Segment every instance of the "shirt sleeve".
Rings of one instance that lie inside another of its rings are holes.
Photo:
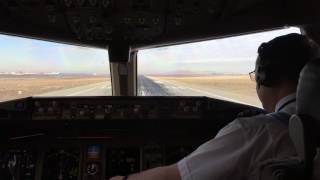
[[[213,180],[217,179],[221,180],[234,179],[242,179],[243,174],[247,174],[249,167],[250,163],[250,159],[246,159],[248,151],[247,152],[248,146],[245,131],[237,120],[235,120],[220,131],[215,138],[209,141],[202,145],[195,151],[191,154],[185,158],[178,162],[178,166],[180,174],[182,180]]]

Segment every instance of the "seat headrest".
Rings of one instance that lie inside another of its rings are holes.
[[[319,128],[320,122],[320,59],[316,59],[308,63],[303,69],[300,74],[300,77],[297,92],[297,113],[301,115],[307,115],[312,118],[315,119],[318,126]]]

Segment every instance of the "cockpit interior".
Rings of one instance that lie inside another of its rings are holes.
[[[213,138],[219,130],[236,118],[244,111],[264,112],[255,94],[254,84],[244,84],[243,78],[249,66],[254,67],[256,47],[240,49],[245,45],[262,43],[266,36],[275,36],[281,33],[300,32],[300,26],[320,21],[319,0],[246,0],[242,1],[230,0],[0,0],[0,59],[0,108],[0,180],[103,180],[118,175],[125,175],[164,165],[175,163],[193,151],[201,144]],[[232,54],[241,57],[243,61],[230,58]],[[24,51],[32,51],[35,55],[25,56]],[[187,61],[174,60],[179,55]],[[208,47],[201,43],[210,44],[212,40],[215,44]],[[232,67],[230,71],[221,71],[225,67]],[[219,56],[223,52],[229,55],[224,58]],[[265,31],[274,35],[262,35]],[[222,61],[212,65],[218,59]],[[9,42],[10,37],[15,44]],[[35,43],[42,47],[34,47]],[[171,48],[178,48],[175,52]],[[67,56],[72,51],[73,55]]]

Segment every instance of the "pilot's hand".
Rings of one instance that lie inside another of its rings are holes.
[[[110,180],[123,180],[124,176],[116,176],[109,179]]]

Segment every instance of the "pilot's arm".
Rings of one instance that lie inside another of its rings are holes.
[[[229,125],[219,132],[219,134],[213,139],[200,146],[199,148],[176,164],[166,167],[162,167],[153,169],[139,173],[135,174],[129,176],[128,180],[181,180],[179,179],[188,180],[209,180],[216,179],[212,177],[220,177],[225,175],[229,173],[233,173],[231,169],[235,168],[240,157],[243,152],[240,150],[245,140],[242,134],[242,129],[237,124]],[[118,176],[110,179],[112,180],[121,180],[125,177]],[[224,178],[227,179],[233,179],[231,178]]]
[[[258,167],[259,163],[267,159],[274,158],[277,151],[281,152],[283,148],[288,148],[290,146],[285,139],[289,139],[286,128],[278,125],[274,125],[271,123],[248,123],[252,125],[243,124],[239,120],[235,120],[220,131],[216,137],[202,145],[191,154],[180,161],[175,165],[153,169],[140,173],[129,176],[128,180],[133,180],[137,179],[142,180],[164,180],[171,179],[176,180],[180,179],[185,180],[218,180],[243,179],[249,176],[255,176],[255,169]],[[265,120],[259,118],[257,119],[253,118],[248,121],[260,122]],[[120,178],[115,178],[114,180],[123,180]],[[272,135],[270,135],[270,128],[275,130],[271,130]]]

